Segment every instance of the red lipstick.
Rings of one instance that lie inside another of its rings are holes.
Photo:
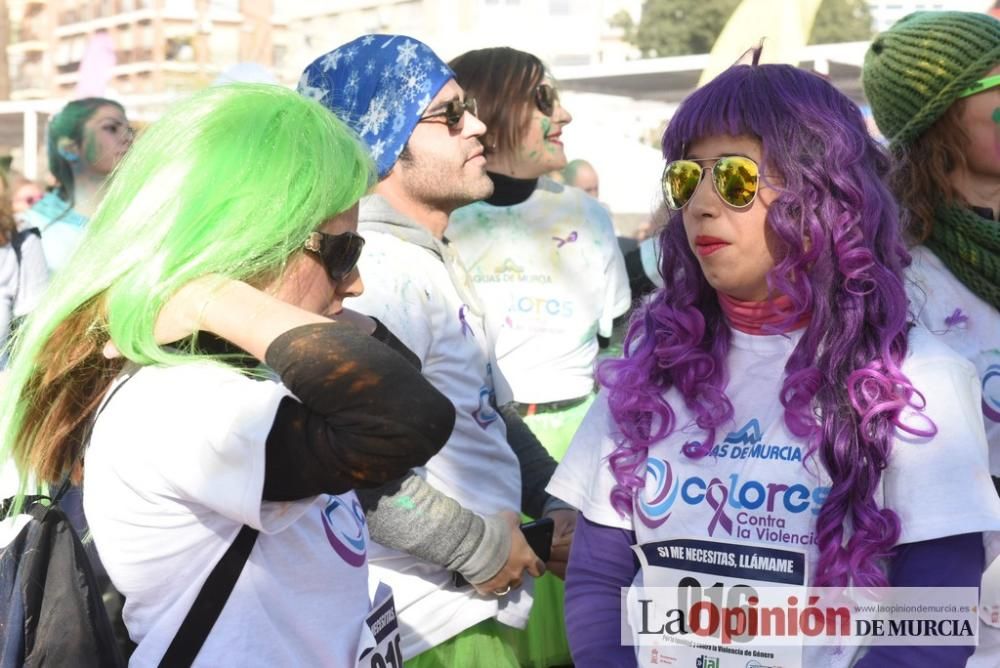
[[[730,244],[722,239],[710,236],[699,235],[694,239],[696,253],[700,256],[707,256],[712,254]]]

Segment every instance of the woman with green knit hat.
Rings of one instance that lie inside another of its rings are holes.
[[[1000,22],[986,14],[959,12],[917,12],[904,18],[874,40],[865,58],[863,82],[877,125],[888,140],[895,162],[890,184],[900,201],[903,223],[915,247],[910,271],[912,308],[917,319],[976,364],[982,382],[984,415],[991,448],[993,474],[1000,477],[1000,223],[996,222],[1000,199]]]
[[[1000,474],[1000,210],[1000,22],[987,14],[968,12],[914,12],[874,39],[864,59],[863,84],[877,125],[888,140],[894,163],[890,184],[901,205],[902,221],[913,245],[907,285],[914,318],[974,364],[982,390],[981,408],[989,441],[991,469],[995,482]],[[993,613],[1000,613],[1000,562],[984,573],[980,646],[968,666],[1000,666],[1000,624]],[[987,565],[1000,553],[1000,540],[986,536]]]

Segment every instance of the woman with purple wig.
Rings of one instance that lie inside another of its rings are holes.
[[[571,649],[577,666],[655,665],[747,666],[747,658],[704,646],[622,646],[620,588],[632,585],[686,587],[733,586],[978,586],[983,563],[982,532],[1000,528],[1000,506],[988,473],[985,435],[978,414],[978,381],[971,365],[908,321],[902,273],[910,260],[899,232],[897,208],[884,183],[888,158],[869,136],[858,107],[821,78],[791,66],[736,65],[690,96],[680,107],[664,134],[664,195],[673,215],[661,233],[663,286],[633,316],[622,359],[605,362],[598,373],[603,389],[547,489],[582,510],[567,575],[566,615]],[[975,647],[872,647],[863,657],[857,646],[777,647],[763,666],[962,666]]]

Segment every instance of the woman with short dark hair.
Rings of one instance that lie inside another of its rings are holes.
[[[496,347],[497,364],[510,385],[520,415],[553,457],[558,461],[595,395],[593,369],[599,351],[611,338],[613,321],[628,310],[631,300],[624,263],[607,209],[581,190],[554,182],[547,174],[567,166],[562,134],[573,118],[561,102],[556,85],[541,60],[532,54],[505,47],[469,51],[449,62],[460,86],[477,101],[479,118],[488,126],[483,139],[487,172],[495,187],[490,197],[452,212],[447,234],[460,252],[480,296]],[[526,632],[517,638],[523,664],[546,666],[569,662],[562,622],[562,583],[547,574],[536,583],[534,610]],[[555,537],[550,571],[562,577],[570,535],[563,531]]]

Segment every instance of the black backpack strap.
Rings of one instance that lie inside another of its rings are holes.
[[[29,513],[34,505],[45,502],[53,503],[53,499],[46,495],[25,495],[22,500],[21,513],[25,514]],[[15,505],[17,496],[4,499],[0,504],[0,520],[6,519]]]
[[[41,237],[41,233],[37,227],[30,227],[24,229],[15,231],[10,240],[11,245],[15,253],[18,265],[20,266],[22,259],[22,246],[26,238],[33,235],[39,238]]]
[[[259,532],[245,524],[234,541],[209,575],[171,643],[159,664],[160,668],[174,668],[191,666],[221,613],[251,553]]]

